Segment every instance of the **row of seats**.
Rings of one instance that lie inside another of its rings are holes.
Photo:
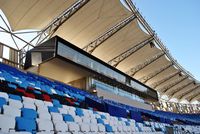
[[[1,110],[0,119],[0,124],[1,132],[17,132],[24,131],[32,133],[59,133],[63,132],[76,133],[133,133],[141,131],[146,132],[151,132],[155,131],[149,127],[145,127],[141,124],[137,124],[137,128],[135,121],[131,119],[119,118],[111,116],[107,113],[73,107],[65,105],[57,105],[51,102],[34,99],[33,98],[23,97],[19,100],[20,96],[13,95],[0,92],[0,106]]]
[[[25,73],[4,64],[0,64],[0,104],[1,120],[7,120],[7,122],[1,122],[0,124],[1,132],[10,133],[26,132],[35,133],[107,133],[162,133],[166,132],[166,127],[174,127],[172,121],[179,119],[186,122],[183,123],[191,123],[191,125],[200,121],[196,115],[175,115],[172,113],[167,113],[160,111],[150,111],[134,107],[109,100],[103,100],[86,92],[56,81],[51,81],[43,77],[30,73]],[[109,105],[114,106],[114,110],[118,111],[118,108],[124,109],[125,114],[125,118],[122,118],[120,111],[113,116],[111,116],[114,111],[106,109]],[[138,117],[147,116],[148,120],[144,119],[134,121],[135,118],[129,119],[128,114],[126,114],[131,111],[136,113]],[[193,125],[193,129],[190,129],[190,132],[194,131],[198,131],[198,127]],[[161,119],[165,119],[165,121],[161,121]],[[91,103],[92,100],[96,103]],[[84,108],[90,109],[88,110],[82,108]],[[99,110],[103,111],[105,112],[100,112]]]

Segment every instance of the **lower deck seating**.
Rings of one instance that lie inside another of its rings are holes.
[[[63,133],[84,134],[82,133],[90,134],[88,133],[94,134],[99,133],[97,134],[113,133],[117,134],[146,133],[156,133],[160,134],[164,132],[157,132],[151,127],[144,126],[142,123],[137,123],[132,119],[120,118],[111,116],[107,113],[90,110],[66,105],[59,105],[59,106],[54,103],[46,101],[39,100],[27,97],[14,95],[15,97],[6,93],[0,92],[0,112],[1,110],[0,119],[0,129],[1,127],[0,133],[23,133],[21,134],[28,133],[36,133],[41,134],[45,133],[47,134],[54,133],[59,134]]]
[[[21,72],[15,68],[2,64],[0,64],[0,133],[19,133],[24,134],[28,133],[51,134],[51,133],[58,134],[84,134],[133,134],[161,134],[166,133],[168,127],[190,132],[200,132],[199,124],[199,115],[183,115],[168,113],[161,111],[149,111],[132,107],[109,100],[103,100],[86,92],[56,81],[51,81],[43,77],[34,74]],[[172,121],[177,119],[181,120],[183,125],[174,125]],[[148,117],[148,119],[143,119],[143,116]]]

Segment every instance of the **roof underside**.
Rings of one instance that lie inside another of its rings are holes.
[[[156,44],[154,41],[149,41],[142,47],[136,51],[133,52],[117,64],[116,68],[126,73],[130,72],[131,69],[133,73],[128,74],[136,79],[137,79],[163,94],[167,95],[171,98],[174,97],[180,100],[185,99],[189,101],[200,100],[198,93],[200,87],[191,79],[184,75],[185,72],[180,73],[179,71],[165,55],[158,56],[162,51],[161,49],[151,43]],[[90,0],[58,28],[54,34],[59,36],[81,48],[86,46],[96,39],[133,14],[131,11],[127,10],[119,0]],[[77,1],[73,0],[9,0],[0,0],[0,8],[6,16],[10,24],[13,31],[27,29],[43,29],[59,15]],[[91,54],[106,62],[112,61],[116,57],[139,45],[145,40],[151,37],[147,32],[144,32],[139,24],[138,19],[133,19],[116,32],[112,34],[97,47]]]

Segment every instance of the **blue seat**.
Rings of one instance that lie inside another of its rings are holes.
[[[48,111],[50,112],[54,112],[58,113],[59,112],[57,107],[48,106]]]
[[[2,106],[7,104],[6,100],[7,99],[0,97],[0,107],[2,107]]]
[[[75,111],[76,115],[80,116],[84,116],[82,109],[78,108],[77,107]]]
[[[106,132],[113,132],[113,131],[112,127],[108,124],[105,125]]]
[[[54,99],[51,101],[53,101],[53,105],[56,107],[58,107],[62,108],[62,106],[58,100]]]
[[[13,84],[8,84],[8,87],[15,89],[17,88],[17,86]]]
[[[63,114],[63,120],[67,122],[74,122],[74,118],[69,114]]]
[[[21,117],[16,117],[16,130],[19,131],[25,131],[32,132],[32,133],[36,131],[36,121],[34,120],[28,119]]]
[[[103,119],[106,119],[106,116],[105,115],[101,115],[102,120]]]
[[[126,126],[130,126],[130,123],[127,121],[125,122]]]
[[[102,124],[104,124],[104,122],[101,118],[97,118],[97,123]]]
[[[23,117],[27,119],[33,119],[37,118],[37,112],[35,110],[27,108],[23,108],[21,109],[22,113],[22,117]]]
[[[21,97],[17,95],[9,94],[9,98],[12,99],[21,101],[23,99]]]

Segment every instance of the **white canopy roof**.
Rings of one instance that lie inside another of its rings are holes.
[[[199,84],[183,69],[176,63],[166,50],[162,55],[163,49],[159,48],[160,45],[155,38],[147,43],[139,49],[136,47],[152,36],[150,32],[144,31],[145,27],[149,25],[144,23],[142,28],[142,22],[145,22],[139,13],[134,13],[127,9],[124,5],[127,1],[123,1],[123,5],[119,0],[79,0],[86,3],[81,7],[74,8],[74,10],[78,10],[65,21],[59,25],[53,34],[53,36],[57,35],[81,48],[88,46],[92,42],[102,37],[98,46],[94,48],[91,54],[106,62],[112,61],[115,57],[119,57],[123,59],[115,67],[124,72],[129,72],[129,75],[137,79],[163,94],[172,97],[178,98],[179,100],[186,99],[190,101],[195,99],[200,101],[200,98],[197,94],[200,90]],[[0,8],[6,16],[10,24],[13,31],[25,29],[37,29],[42,30],[50,24],[64,12],[71,7],[77,1],[73,0],[4,0],[0,0]],[[133,48],[138,50],[124,57],[120,57],[123,53],[127,54]],[[135,15],[137,17],[129,22],[123,22],[129,17]],[[122,28],[116,27],[118,24]],[[136,73],[130,74],[131,71]],[[134,10],[137,11],[132,4]]]

